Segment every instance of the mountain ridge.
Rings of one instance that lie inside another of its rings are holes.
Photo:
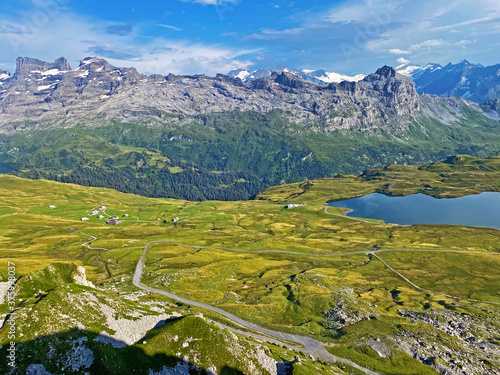
[[[416,87],[419,93],[425,93],[437,95],[441,97],[450,96],[458,96],[476,102],[481,103],[500,97],[500,64],[485,66],[481,64],[473,64],[465,59],[456,64],[449,63],[444,66],[432,63],[422,66],[412,64],[408,62],[400,65],[396,69],[399,73],[411,78],[415,81]]]
[[[0,170],[32,178],[45,178],[94,186],[109,187],[156,197],[165,196],[193,199],[247,199],[266,186],[345,173],[357,174],[367,169],[392,163],[415,164],[440,160],[455,154],[470,154],[483,157],[500,153],[499,106],[494,102],[482,105],[460,98],[419,94],[412,80],[398,73],[393,67],[385,66],[356,82],[347,81],[318,85],[285,71],[245,83],[238,78],[222,75],[214,76],[142,75],[133,68],[118,68],[99,58],[87,57],[74,70],[61,70],[50,63],[28,61],[24,68],[0,81]],[[60,69],[68,69],[63,60],[59,60]]]
[[[227,75],[233,77],[241,79],[243,82],[247,83],[253,80],[270,76],[275,72],[279,74],[283,72],[288,72],[312,83],[319,84],[339,83],[345,80],[348,81],[359,81],[366,76],[362,74],[358,74],[354,76],[349,76],[341,73],[333,72],[328,72],[322,69],[315,70],[305,69],[291,69],[283,65],[279,65],[275,67],[261,68],[251,71],[240,69],[233,70],[227,73]]]
[[[318,85],[304,80],[290,72],[274,73],[267,77],[253,80],[246,84],[237,79],[222,75],[216,77],[161,75],[146,76],[139,73],[133,68],[117,68],[102,59],[88,57],[82,60],[78,68],[71,70],[61,70],[70,67],[64,59],[51,64],[33,60],[19,59],[19,68],[13,76],[3,79],[0,94],[0,132],[6,132],[6,126],[16,123],[37,122],[56,117],[63,118],[66,123],[74,121],[73,117],[131,117],[130,112],[147,112],[153,109],[190,116],[206,113],[226,112],[235,110],[265,112],[279,109],[288,112],[290,120],[300,123],[318,122],[322,130],[328,132],[335,129],[364,130],[390,122],[397,125],[399,134],[404,132],[404,124],[408,124],[420,109],[426,106],[432,99],[419,96],[412,81],[399,74],[392,68],[390,75],[373,73],[356,82],[343,81],[326,85]],[[28,71],[30,67],[38,69]]]

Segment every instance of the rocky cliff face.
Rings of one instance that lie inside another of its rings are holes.
[[[56,59],[54,63],[50,63],[36,59],[32,58],[24,57],[18,57],[16,61],[16,74],[20,75],[23,74],[28,74],[33,71],[37,71],[44,72],[49,70],[56,69],[60,71],[67,71],[71,70],[71,67],[67,60],[63,57]]]
[[[118,68],[99,58],[85,58],[76,69],[72,70],[65,58],[57,59],[54,64],[28,58],[18,58],[16,74],[3,80],[0,92],[0,132],[9,132],[20,123],[41,124],[57,118],[70,126],[81,119],[134,118],[143,119],[149,112],[157,116],[159,111],[190,116],[235,110],[265,112],[279,109],[285,111],[287,117],[294,122],[308,125],[317,131],[326,133],[338,130],[372,131],[382,129],[392,134],[405,135],[409,126],[429,105],[429,99],[433,104],[438,98],[428,99],[419,95],[412,80],[397,73],[393,68],[385,66],[357,82],[344,81],[327,85],[319,85],[303,80],[289,72],[275,73],[268,77],[252,80],[247,85],[238,78],[221,75],[210,77],[201,75],[191,76],[160,75],[148,76],[142,75],[132,68]],[[454,106],[464,106],[464,102],[457,99]]]

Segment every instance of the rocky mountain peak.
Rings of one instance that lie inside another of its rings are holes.
[[[8,71],[3,71],[1,68],[0,71],[0,79],[5,79],[9,77],[10,77],[10,72]]]
[[[379,79],[386,79],[394,77],[396,77],[396,70],[392,67],[386,65],[376,70],[378,71],[373,74],[369,76],[376,75],[377,75]]]
[[[18,73],[29,72],[16,78],[3,80],[0,95],[0,125],[13,123],[26,117],[32,121],[59,116],[69,116],[76,121],[75,113],[81,113],[87,118],[92,116],[100,118],[142,118],[144,111],[158,110],[171,113],[187,115],[230,111],[238,108],[243,111],[269,112],[277,109],[286,111],[291,121],[303,123],[318,121],[325,132],[341,129],[371,129],[390,124],[398,134],[404,134],[407,125],[416,114],[423,104],[412,80],[396,73],[394,68],[385,66],[363,79],[356,81],[343,80],[338,83],[316,84],[306,80],[295,72],[283,69],[280,73],[276,71],[265,77],[250,80],[246,85],[240,78],[221,75],[210,77],[201,75],[189,76],[162,75],[148,76],[140,74],[133,68],[116,67],[97,57],[87,57],[81,61],[79,67],[73,70],[59,70],[69,68],[66,59],[59,59],[52,63],[26,58],[18,58]]]
[[[249,71],[244,69],[238,69],[230,71],[227,75],[234,77],[240,78],[243,82],[248,83],[251,81],[263,78],[267,78],[271,77],[273,73],[281,74],[281,73],[286,72],[291,73],[303,80],[316,84],[321,85],[332,83],[338,83],[346,80],[349,81],[359,81],[365,77],[362,73],[355,76],[348,76],[340,73],[332,72],[328,72],[322,69],[317,70],[303,69],[294,69],[281,65],[273,67],[261,68],[253,71]]]
[[[403,87],[405,91],[409,92],[411,91],[413,95],[417,95],[414,82],[409,78],[405,76],[398,73],[393,67],[387,66],[383,66],[373,73],[365,77],[361,82],[365,82],[371,84],[373,88],[383,88],[384,91],[387,91],[390,87],[399,89]]]
[[[283,71],[279,74],[276,72],[273,73],[271,77],[274,78],[275,82],[291,88],[303,88],[311,85],[311,84],[297,76],[291,73],[286,71]]]
[[[96,66],[103,66],[101,67],[107,66],[111,66],[112,68],[112,65],[110,64],[104,59],[96,57],[87,57],[80,61],[79,67],[91,65]]]
[[[42,72],[50,70],[55,69],[62,71],[67,71],[72,69],[68,61],[63,57],[56,59],[53,63],[49,63],[44,61],[32,58],[26,57],[18,57],[16,61],[16,75],[28,74],[33,71],[40,71]]]

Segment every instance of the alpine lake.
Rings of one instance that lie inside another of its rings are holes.
[[[425,224],[445,224],[471,226],[487,227],[500,229],[500,193],[496,192],[482,192],[484,193],[456,198],[436,198],[423,194],[416,194],[405,196],[391,196],[375,193],[351,199],[329,202],[328,206],[345,208],[349,209],[348,216],[382,220],[387,223],[392,223],[402,225]]]

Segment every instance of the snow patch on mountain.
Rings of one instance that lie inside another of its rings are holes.
[[[322,70],[300,69],[302,70],[288,68],[282,65],[274,67],[261,68],[253,71],[239,69],[231,71],[226,75],[240,79],[246,83],[256,79],[269,77],[275,72],[279,74],[286,72],[292,73],[300,78],[316,84],[320,84],[339,83],[343,81],[354,81],[356,82],[361,80],[366,76],[362,74],[358,74],[354,76],[349,76],[344,74]]]
[[[407,61],[397,67],[396,71],[400,74],[410,78],[415,82],[417,90],[420,94],[424,93],[437,95],[441,97],[450,96],[456,96],[464,98],[480,103],[500,97],[500,64],[490,66],[486,66],[476,63],[471,63],[465,59],[456,64],[449,63],[445,66],[431,63],[422,66],[413,64]]]

